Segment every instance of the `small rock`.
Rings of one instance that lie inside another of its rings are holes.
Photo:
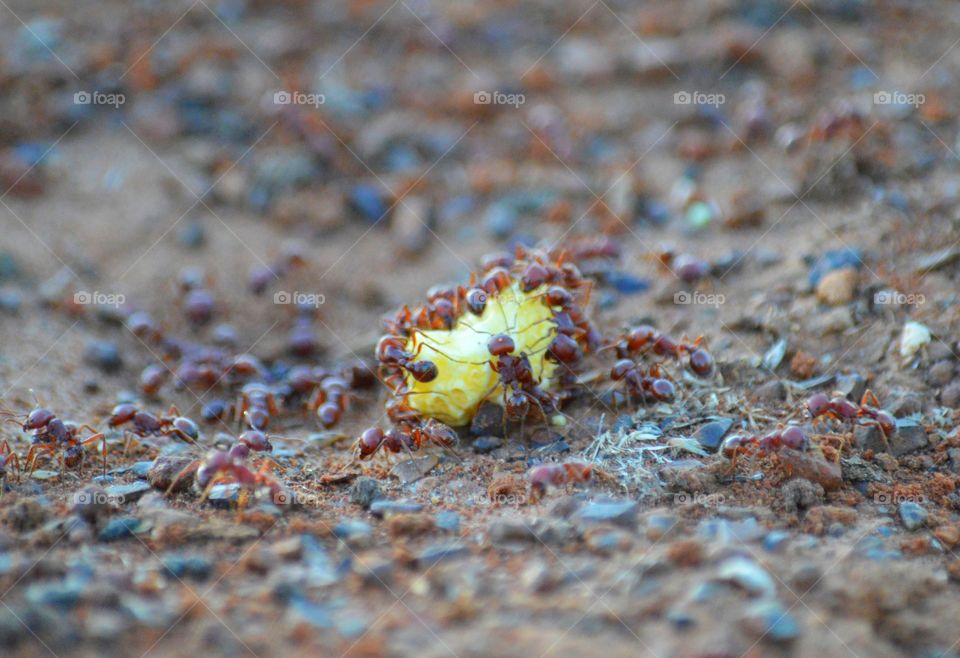
[[[391,469],[390,474],[398,479],[403,484],[409,484],[422,478],[434,468],[439,462],[439,457],[435,454],[429,454],[409,458],[397,464]]]
[[[503,431],[503,408],[499,405],[489,401],[485,401],[479,408],[471,422],[470,429],[471,436],[499,436]]]
[[[114,485],[106,488],[107,495],[121,505],[138,500],[142,496],[153,488],[148,482],[135,482],[130,484]]]
[[[800,626],[794,617],[777,601],[761,601],[749,607],[740,622],[743,629],[753,637],[766,641],[781,644],[793,642],[800,636]]]
[[[786,386],[782,380],[777,379],[767,382],[756,389],[754,393],[755,400],[762,402],[774,402],[786,400],[787,391]]]
[[[177,578],[192,578],[198,580],[207,580],[213,572],[213,563],[207,558],[200,556],[171,556],[164,560],[163,564],[166,571],[173,576]]]
[[[372,503],[381,496],[381,490],[379,482],[376,478],[365,476],[360,476],[352,484],[349,491],[350,502],[358,505],[365,509],[369,509]]]
[[[358,214],[372,223],[381,220],[390,211],[380,190],[374,184],[360,183],[353,188],[350,192],[348,200],[349,206]]]
[[[910,501],[906,501],[901,503],[898,510],[901,521],[908,530],[917,530],[925,524],[927,517],[927,512],[922,506],[915,502]]]
[[[428,546],[418,555],[417,560],[419,566],[429,568],[441,561],[449,560],[459,558],[470,554],[469,548],[464,544],[455,541],[455,543],[441,544]]]
[[[716,452],[726,434],[733,425],[733,419],[724,418],[719,420],[708,423],[700,427],[697,431],[694,437],[700,444],[711,451]]]
[[[415,502],[388,500],[383,499],[373,501],[369,508],[370,512],[375,516],[381,518],[393,514],[400,514],[420,512],[424,506]]]
[[[274,555],[278,558],[285,561],[291,561],[298,560],[302,557],[304,549],[303,537],[295,535],[280,540],[272,544],[271,549]],[[334,534],[339,537],[336,527],[334,529]]]
[[[179,477],[173,490],[178,493],[188,491],[192,485],[199,465],[192,458],[173,455],[160,455],[155,461],[147,473],[147,481],[156,489],[165,492],[174,484],[174,479]]]
[[[239,499],[239,495],[240,487],[239,483],[228,483],[215,485],[209,489],[209,494],[206,501],[212,506],[216,507],[227,508],[235,506]]]
[[[946,386],[941,393],[940,400],[942,405],[952,408],[960,408],[960,381],[954,381],[954,382]]]
[[[629,534],[619,529],[605,528],[601,527],[594,530],[589,531],[584,534],[584,542],[590,550],[600,555],[609,555],[615,552],[628,550],[632,543],[632,539]]]
[[[771,576],[761,567],[753,561],[744,557],[737,556],[726,559],[719,567],[718,574],[719,579],[730,582],[753,594],[766,598],[773,598],[776,594],[776,586]]]
[[[428,533],[434,529],[434,521],[432,517],[426,513],[418,512],[419,513],[399,514],[392,514],[387,520],[387,529],[392,537],[413,537],[422,535]]]
[[[821,485],[825,491],[833,491],[842,487],[843,483],[841,469],[839,465],[829,462],[820,457],[790,449],[785,448],[779,451],[780,466],[788,477],[797,477],[806,479]]]
[[[495,544],[502,544],[520,541],[536,541],[536,536],[531,527],[522,521],[514,520],[498,519],[490,524],[489,531],[490,541]]]
[[[941,387],[947,385],[952,381],[955,369],[955,364],[950,360],[945,359],[939,361],[932,365],[928,371],[927,378],[929,383],[933,386]]]
[[[833,306],[837,306],[849,303],[853,299],[859,274],[854,267],[844,267],[825,274],[820,280],[816,288],[816,295],[821,302]]]
[[[789,532],[780,530],[773,530],[763,539],[763,545],[764,549],[770,552],[778,552],[790,538],[791,536]]]
[[[500,438],[493,436],[481,436],[474,441],[472,445],[474,452],[481,454],[487,454],[502,446],[502,441]]]
[[[882,452],[887,452],[889,448],[888,442],[882,431],[875,425],[857,425],[854,429],[853,437],[855,446],[862,451],[870,450],[875,453]]]
[[[796,478],[786,483],[780,489],[785,511],[791,515],[823,503],[825,493],[822,486],[811,481],[800,478]]]
[[[928,438],[925,430],[923,426],[915,421],[910,419],[898,419],[896,431],[890,439],[890,451],[896,458],[919,450],[927,446],[928,442]]]
[[[460,532],[461,519],[460,515],[452,511],[442,511],[435,514],[434,518],[436,525],[439,529],[447,531],[456,534]]]
[[[110,521],[99,533],[98,540],[106,542],[113,541],[133,536],[140,525],[140,520],[134,517],[118,517]]]
[[[582,523],[588,524],[605,522],[632,528],[636,526],[639,506],[635,501],[613,501],[609,502],[592,502],[587,504],[575,513],[574,518]]]
[[[918,396],[911,393],[906,393],[895,397],[886,407],[891,414],[898,418],[918,413],[922,411],[922,401]]]
[[[333,533],[337,538],[341,539],[350,545],[356,547],[369,545],[372,539],[372,535],[373,531],[371,526],[360,520],[347,518],[341,520],[333,529]]]
[[[849,306],[840,306],[822,314],[819,314],[811,321],[809,326],[812,333],[821,336],[826,336],[834,334],[840,334],[854,326],[854,320]]]
[[[98,368],[104,372],[109,373],[113,373],[119,371],[123,366],[123,362],[118,345],[110,341],[91,340],[87,344],[84,354],[84,360],[89,364]]]
[[[813,265],[808,275],[808,282],[811,289],[816,289],[825,275],[832,271],[844,268],[853,268],[858,269],[863,265],[862,253],[859,249],[846,248],[826,251]]]

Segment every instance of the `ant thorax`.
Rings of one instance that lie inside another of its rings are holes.
[[[548,346],[558,333],[553,310],[544,300],[545,285],[524,293],[518,280],[509,286],[489,296],[483,311],[479,316],[469,312],[462,313],[451,330],[437,329],[413,330],[405,346],[408,352],[417,356],[412,361],[427,360],[437,365],[437,376],[429,382],[420,382],[408,373],[405,379],[407,404],[425,417],[431,417],[453,426],[461,426],[469,423],[482,402],[489,399],[502,404],[504,392],[495,368],[498,359],[489,352],[488,343],[491,337],[504,334],[512,338],[515,346],[514,355],[526,354],[535,376],[541,387],[548,388],[557,364],[546,358]]]

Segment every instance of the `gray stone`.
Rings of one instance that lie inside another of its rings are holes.
[[[116,500],[117,504],[124,504],[136,501],[146,493],[151,491],[152,486],[147,482],[140,481],[128,484],[113,485],[106,488],[106,492],[109,497]]]
[[[786,399],[787,391],[786,386],[782,380],[777,379],[767,382],[756,389],[754,393],[754,398],[759,401],[764,402],[774,402]]]
[[[428,568],[439,562],[463,557],[470,554],[469,548],[465,544],[458,542],[453,543],[441,544],[429,546],[421,552],[417,559],[419,566]]]
[[[717,576],[720,580],[730,582],[751,593],[766,598],[773,598],[776,593],[776,586],[771,576],[753,560],[738,555],[725,560],[719,567]]]
[[[928,442],[928,438],[925,430],[922,425],[912,420],[904,420],[897,420],[897,430],[890,439],[890,452],[897,457],[917,451],[927,446]]]
[[[421,511],[424,505],[414,502],[380,499],[372,502],[369,508],[371,513],[375,516],[380,517],[384,517],[392,514],[413,513]]]
[[[574,518],[581,523],[588,524],[606,522],[630,528],[636,527],[639,505],[633,501],[611,501],[609,502],[590,502],[575,513]]]
[[[733,420],[728,418],[724,418],[719,420],[708,423],[700,427],[694,436],[701,445],[710,450],[715,452],[719,447],[724,437],[733,424]]]
[[[756,603],[748,608],[741,620],[741,625],[746,632],[755,637],[764,641],[780,644],[791,643],[799,637],[801,630],[797,620],[777,601],[762,601]]]
[[[360,476],[352,484],[349,492],[350,502],[359,505],[364,509],[368,509],[374,501],[380,497],[381,491],[379,480],[375,478],[366,476]]]

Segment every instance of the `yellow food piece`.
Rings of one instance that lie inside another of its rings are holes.
[[[430,360],[438,367],[438,376],[431,382],[418,382],[408,374],[406,402],[414,410],[452,426],[461,426],[469,423],[482,402],[489,399],[502,404],[503,392],[498,376],[489,363],[494,360],[487,347],[488,340],[499,333],[512,336],[516,347],[514,354],[526,353],[535,376],[544,388],[548,387],[557,364],[544,358],[548,347],[557,333],[552,309],[544,303],[543,294],[544,287],[525,293],[520,290],[519,283],[515,282],[499,294],[488,298],[483,314],[479,317],[468,312],[460,317],[452,330],[417,330],[408,341],[406,349],[412,352],[419,352],[416,360]]]

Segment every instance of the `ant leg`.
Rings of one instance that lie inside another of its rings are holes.
[[[82,446],[99,441],[102,443],[101,447],[103,466],[103,474],[106,475],[106,468],[107,444],[104,433],[100,432],[80,442]],[[82,471],[82,456],[81,458],[81,473]]]
[[[869,404],[879,408],[881,405],[879,400],[873,392],[869,389],[866,389],[862,397],[860,402],[860,406],[865,406]]]

